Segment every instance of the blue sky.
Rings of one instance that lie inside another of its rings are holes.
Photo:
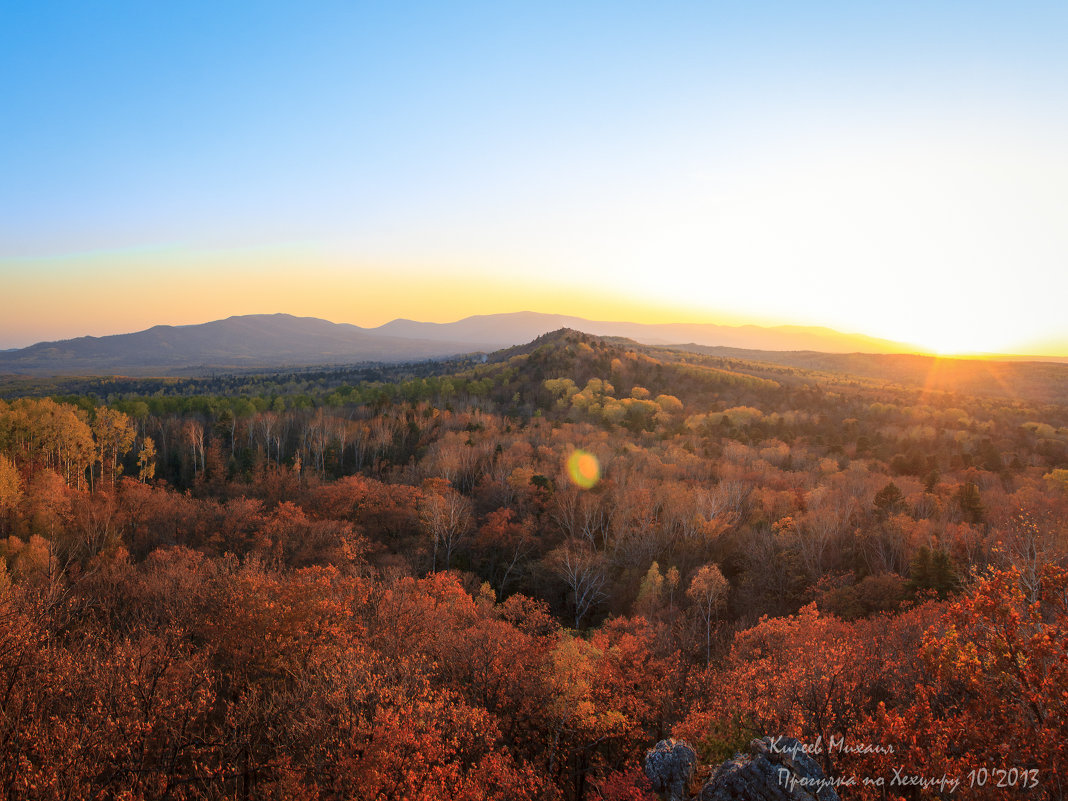
[[[80,333],[112,333],[158,322],[197,322],[230,313],[289,311],[372,325],[398,315],[438,319],[527,307],[535,276],[565,307],[538,310],[702,320],[814,323],[942,347],[994,350],[1068,341],[1064,318],[1049,298],[1068,291],[1064,232],[1068,88],[1068,5],[1025,3],[666,3],[46,3],[0,5],[0,102],[0,274],[19,313],[0,323],[0,348]],[[318,280],[332,288],[327,295],[294,290],[294,282]],[[1000,339],[990,336],[989,315],[1010,320]],[[448,282],[481,289],[456,297],[441,295]],[[258,294],[243,290],[260,273],[272,275]],[[87,291],[101,293],[93,311],[84,310]],[[369,306],[361,286],[378,292]]]

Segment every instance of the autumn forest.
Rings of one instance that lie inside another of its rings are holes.
[[[657,796],[641,760],[663,738],[683,738],[698,753],[692,795],[716,767],[759,737],[784,735],[825,746],[812,755],[843,799],[1068,799],[1068,406],[1010,392],[968,394],[867,377],[645,346],[563,330],[486,358],[345,371],[230,375],[201,380],[10,381],[0,402],[0,797],[8,799],[498,799],[502,801],[650,801]],[[959,788],[903,781],[904,776],[960,779]]]

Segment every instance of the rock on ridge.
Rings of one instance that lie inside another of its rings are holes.
[[[688,787],[697,763],[697,753],[686,741],[672,739],[659,741],[655,747],[646,752],[644,763],[645,772],[651,783],[654,791],[661,794],[668,801],[684,801],[688,794]]]
[[[797,739],[786,737],[765,737],[751,741],[748,755],[739,755],[722,763],[702,789],[697,801],[839,801],[839,796],[817,763],[803,751],[803,747]]]

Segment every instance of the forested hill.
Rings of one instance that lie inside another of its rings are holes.
[[[779,386],[769,375],[785,372],[773,366],[735,362],[728,368],[720,366],[722,360],[665,351],[653,357],[646,347],[629,340],[609,340],[562,328],[526,344],[488,354],[415,362],[357,364],[345,367],[313,367],[266,371],[220,372],[203,376],[178,377],[82,376],[38,377],[10,376],[0,380],[0,398],[35,396],[72,397],[85,395],[106,403],[127,399],[200,398],[211,395],[221,399],[256,398],[271,402],[281,397],[288,406],[342,405],[346,403],[411,401],[453,396],[510,400],[517,394],[523,399],[519,404],[528,414],[551,393],[543,385],[543,380],[567,375],[581,386],[603,375],[619,377],[625,364],[628,380],[660,393],[700,394],[711,386],[745,388]],[[800,373],[790,376],[793,383],[805,383]]]
[[[598,337],[569,329],[560,329],[523,344],[486,354],[476,353],[457,357],[327,366],[297,366],[281,369],[207,370],[183,377],[0,375],[0,399],[27,396],[92,396],[104,402],[135,396],[150,397],[246,396],[273,399],[281,395],[301,405],[336,405],[357,394],[409,399],[430,397],[447,378],[447,385],[485,387],[488,381],[508,384],[515,391],[540,378],[566,375],[578,380],[610,373],[613,360],[626,356],[639,357],[651,374],[648,381],[661,384],[670,395],[714,379],[721,384],[763,380],[792,387],[866,386],[872,388],[906,389],[939,397],[985,397],[1031,405],[1064,405],[1068,399],[1068,364],[1041,362],[1000,362],[905,355],[757,351],[696,346],[650,346],[620,337]]]

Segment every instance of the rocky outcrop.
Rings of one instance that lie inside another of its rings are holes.
[[[653,790],[669,801],[684,801],[688,795],[688,787],[697,763],[697,756],[695,750],[683,740],[667,739],[657,743],[655,747],[646,752],[644,764],[645,772],[652,785]]]
[[[720,765],[702,789],[697,801],[839,801],[839,796],[817,763],[804,752],[804,748],[798,740],[786,737],[765,737],[750,742],[749,754],[736,756]]]

